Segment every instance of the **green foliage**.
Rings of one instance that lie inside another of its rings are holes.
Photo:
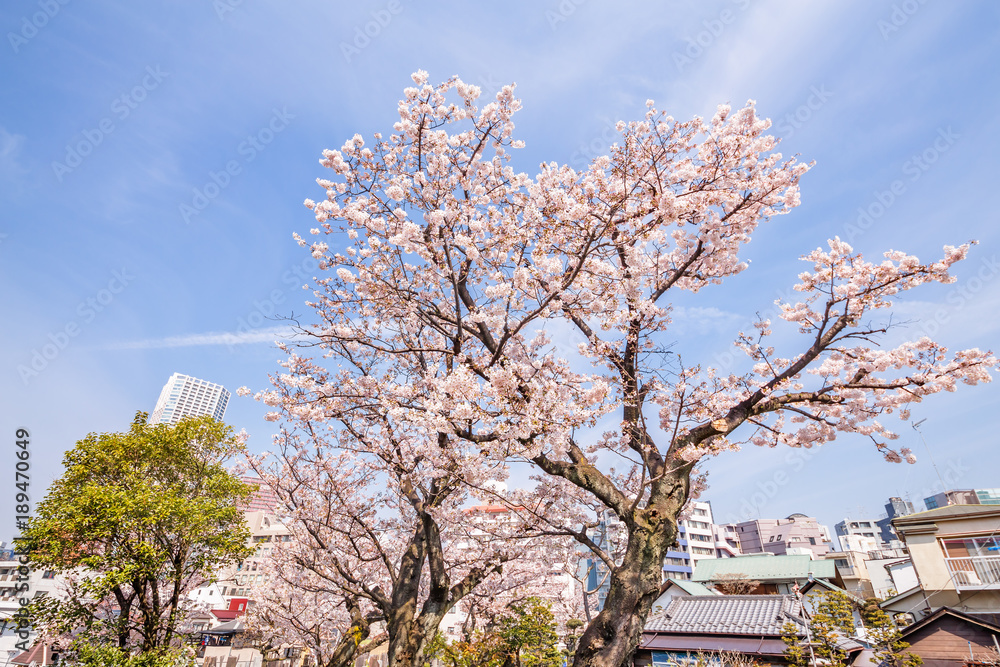
[[[866,600],[861,610],[862,619],[865,625],[868,639],[873,645],[875,657],[879,663],[888,667],[917,667],[923,663],[921,657],[906,651],[910,646],[907,642],[903,641],[901,633],[891,618],[880,607],[877,600],[873,598]]]
[[[536,598],[528,598],[524,603],[512,605],[488,631],[475,633],[470,641],[457,641],[449,644],[439,632],[424,651],[426,661],[437,659],[450,667],[562,667],[563,658],[557,647],[558,639],[554,617],[548,604]]]
[[[64,456],[65,474],[54,482],[16,546],[28,554],[33,566],[70,574],[72,589],[67,601],[43,600],[36,605],[37,619],[51,631],[85,636],[97,646],[106,641],[124,649],[138,647],[145,653],[171,644],[183,615],[188,590],[205,582],[216,567],[250,555],[249,534],[240,508],[252,490],[226,470],[222,462],[241,448],[230,427],[209,417],[187,418],[174,425],[146,425],[146,414],[139,412],[127,433],[89,434]]]
[[[566,654],[570,661],[572,661],[581,634],[581,630],[585,625],[584,621],[575,618],[567,620],[565,624],[566,632],[562,640],[566,646]]]
[[[195,654],[188,648],[178,648],[166,650],[157,650],[135,654],[119,648],[107,645],[96,645],[88,643],[76,643],[73,650],[74,656],[70,663],[82,667],[195,667]]]
[[[829,591],[824,593],[809,621],[809,638],[812,644],[812,652],[819,661],[830,667],[844,667],[847,663],[848,653],[837,646],[837,639],[854,636],[853,610],[854,606],[848,595],[838,591]],[[797,634],[802,631],[792,623],[784,625],[782,638],[787,646],[785,655],[790,664],[800,667],[809,667],[811,658],[809,647],[806,643],[807,639]]]

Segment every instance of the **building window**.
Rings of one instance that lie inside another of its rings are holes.
[[[1000,540],[992,536],[986,537],[973,537],[943,540],[943,546],[946,557],[965,557],[990,556],[1000,556]]]
[[[812,545],[816,545],[816,539],[812,537],[811,537],[809,538],[808,539],[810,544]]]

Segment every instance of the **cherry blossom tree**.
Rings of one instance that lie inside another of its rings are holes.
[[[278,382],[289,428],[277,440],[276,454],[249,458],[249,464],[277,496],[282,522],[290,530],[289,540],[275,543],[265,566],[268,574],[255,591],[254,626],[273,634],[273,641],[305,644],[323,667],[349,666],[355,658],[386,643],[390,665],[420,665],[425,644],[433,639],[446,614],[474,591],[482,595],[476,609],[490,609],[524,590],[538,594],[537,579],[555,553],[547,547],[552,538],[534,542],[517,515],[504,511],[505,521],[482,522],[467,505],[477,484],[485,486],[484,471],[462,478],[460,462],[450,457],[462,451],[453,447],[428,463],[420,434],[395,427],[376,402],[366,406],[350,401],[342,403],[329,396],[315,405],[286,377],[287,383]],[[310,368],[311,378],[321,378],[320,368]],[[493,471],[496,477],[504,474],[502,467]]]
[[[735,344],[749,357],[747,372],[685,364],[679,351],[663,354],[672,340],[672,301],[679,293],[707,293],[748,268],[739,254],[760,223],[799,205],[798,181],[810,166],[782,156],[753,102],[735,110],[723,104],[712,119],[676,120],[649,104],[642,120],[618,124],[619,142],[582,172],[554,163],[542,164],[534,177],[513,170],[513,115],[521,105],[508,85],[493,100],[478,107],[479,89],[454,78],[434,87],[420,71],[399,105],[399,119],[388,138],[378,133],[370,146],[357,134],[338,150],[325,151],[321,163],[332,171],[323,201],[306,201],[318,223],[310,232],[333,242],[295,237],[321,263],[310,301],[319,320],[303,328],[304,342],[291,348],[275,390],[261,396],[282,414],[313,422],[363,413],[370,424],[382,419],[408,434],[393,445],[424,475],[429,493],[409,503],[414,512],[438,516],[441,490],[460,485],[478,489],[504,462],[527,461],[539,472],[534,501],[517,500],[535,518],[526,525],[538,534],[571,535],[604,559],[612,574],[606,603],[581,636],[574,660],[578,666],[620,667],[630,660],[659,587],[664,554],[677,538],[677,516],[699,481],[691,476],[700,459],[747,444],[810,447],[829,442],[842,433],[863,434],[891,461],[912,457],[909,451],[891,449],[892,432],[883,419],[893,413],[906,420],[908,405],[940,391],[988,380],[997,361],[989,351],[969,350],[951,354],[927,337],[884,350],[875,341],[889,328],[888,309],[898,294],[927,282],[951,283],[950,266],[967,254],[968,246],[946,247],[942,258],[926,264],[903,252],[887,252],[883,261],[870,263],[837,238],[803,258],[812,266],[798,277],[801,302],[781,304],[780,317],[798,327],[800,347],[779,353],[770,344],[771,322],[739,334]],[[628,536],[620,559],[604,552],[580,517],[585,508],[610,508],[624,525]],[[560,345],[571,330],[584,340],[571,355]],[[598,418],[614,417],[613,431],[592,437]],[[410,491],[403,484],[396,495],[400,508]]]

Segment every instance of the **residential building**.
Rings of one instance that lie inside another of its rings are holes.
[[[740,551],[745,554],[758,553],[769,553],[777,555],[794,554],[806,554],[816,558],[821,558],[831,550],[831,539],[828,527],[819,524],[815,518],[796,513],[784,519],[761,519],[747,521],[735,524],[735,532],[738,537]]]
[[[677,543],[664,557],[663,573],[664,579],[690,580],[697,563],[703,559],[735,557],[740,554],[738,538],[734,526],[715,523],[711,503],[707,501],[690,501],[678,524],[679,533]]]
[[[696,654],[724,652],[752,660],[757,664],[787,665],[786,645],[782,639],[786,624],[793,624],[803,637],[806,631],[802,603],[791,595],[711,595],[706,596],[680,596],[673,599],[664,611],[651,616],[648,620],[634,658],[635,667],[693,664]],[[843,645],[853,659],[864,647],[858,642],[846,638]]]
[[[902,574],[902,568],[895,568],[890,572],[887,567],[910,561],[901,540],[894,540],[888,545],[880,541],[880,532],[873,533],[870,526],[871,521],[847,521],[839,523],[837,527],[841,550],[828,552],[824,558],[834,561],[837,573],[834,582],[848,592],[863,598],[875,597],[884,598],[900,590],[892,577],[893,571]]]
[[[854,519],[846,518],[835,525],[835,532],[841,545],[841,549],[845,549],[844,543],[842,538],[849,536],[857,536],[871,538],[877,546],[880,539],[880,530],[875,519]]]
[[[12,549],[4,548],[4,544],[0,541],[0,664],[8,664],[10,660],[24,652],[16,646],[23,641],[17,634],[18,626],[15,616],[21,607],[20,600],[24,598],[33,599],[47,596],[58,595],[58,591],[60,580],[52,570],[28,568],[27,580],[28,590],[23,592],[20,585],[24,582],[23,565]],[[26,644],[30,647],[37,635],[32,631]]]
[[[975,615],[992,615],[1000,613],[1000,505],[951,505],[897,518],[893,522],[897,532],[904,539],[919,584],[882,603],[882,607],[893,614],[909,614],[918,619],[928,615],[945,606]]]
[[[885,507],[886,513],[876,523],[880,530],[881,534],[881,542],[888,544],[892,544],[899,539],[892,525],[892,520],[898,516],[904,516],[915,512],[913,503],[907,500],[905,501],[898,497],[890,497]]]
[[[245,623],[243,619],[235,619],[201,631],[198,653],[201,667],[259,667],[264,664],[273,667],[305,667],[316,662],[310,659],[309,651],[301,647],[286,645],[268,647],[263,654],[260,649],[260,638],[246,635]]]
[[[277,497],[259,478],[241,477],[243,482],[258,487],[242,510],[250,532],[250,542],[255,548],[255,552],[243,561],[218,573],[216,582],[200,587],[188,596],[201,608],[208,610],[219,620],[232,620],[247,610],[254,585],[264,584],[268,579],[268,556],[277,543],[291,541],[291,532],[282,522],[277,513],[279,506]]]
[[[152,414],[149,419],[149,424],[176,423],[183,417],[208,415],[218,420],[223,419],[231,395],[223,386],[182,374],[174,373],[163,387]]]
[[[1000,489],[980,489],[950,490],[939,493],[924,499],[925,507],[930,510],[951,505],[1000,505]]]
[[[804,554],[773,555],[766,553],[761,553],[721,559],[707,559],[700,561],[693,575],[693,581],[719,588],[719,584],[736,581],[759,582],[753,592],[758,595],[779,594],[793,594],[796,586],[800,587],[812,579],[821,579],[832,581],[837,574],[833,560],[815,560]]]
[[[660,586],[659,595],[652,605],[652,613],[657,614],[665,610],[673,600],[678,597],[721,595],[722,594],[698,582],[687,580],[668,579]]]
[[[270,576],[267,570],[268,556],[278,543],[291,541],[291,535],[289,530],[277,516],[266,510],[253,510],[244,513],[250,529],[252,543],[256,549],[253,554],[220,576],[218,583],[223,597],[228,605],[234,598],[247,598],[251,596],[253,587],[265,584]]]

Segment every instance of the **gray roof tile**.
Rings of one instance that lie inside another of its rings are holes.
[[[728,634],[762,636],[779,636],[783,625],[789,622],[797,622],[802,613],[801,605],[793,596],[781,595],[712,595],[675,598],[666,610],[648,619],[644,632],[700,634]]]

